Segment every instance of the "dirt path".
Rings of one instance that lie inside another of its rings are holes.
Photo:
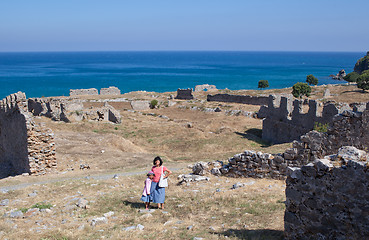
[[[53,183],[65,181],[69,181],[87,179],[101,180],[105,180],[110,179],[114,177],[126,176],[141,175],[145,174],[148,171],[134,171],[132,172],[122,172],[103,174],[96,174],[85,176],[84,176],[62,177],[53,179],[50,179],[32,182],[18,183],[9,183],[9,185],[8,186],[0,187],[0,193],[10,191],[23,189],[30,186],[35,185],[40,185]],[[180,167],[170,167],[170,170],[174,172],[183,169],[184,165]]]

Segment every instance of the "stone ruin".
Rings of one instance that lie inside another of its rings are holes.
[[[258,117],[263,118],[263,124],[262,139],[269,142],[276,144],[290,142],[297,139],[304,134],[314,129],[314,125],[318,123],[324,124],[331,123],[335,115],[346,110],[363,111],[366,107],[366,103],[355,103],[350,106],[347,104],[340,104],[333,102],[327,102],[321,108],[321,104],[314,100],[294,100],[290,97],[278,96],[270,95],[269,98],[268,105],[261,107],[258,113]],[[308,111],[303,112],[303,106],[308,104]]]
[[[224,164],[219,161],[211,163],[203,163],[202,166],[195,166],[193,170],[194,174],[201,173],[210,172],[215,175],[221,175],[233,177],[250,177],[284,179],[287,175],[288,167],[299,167],[313,162],[316,160],[335,153],[343,146],[353,146],[362,149],[369,149],[369,105],[368,103],[368,108],[362,112],[357,112],[346,110],[340,114],[335,115],[328,127],[327,132],[323,132],[311,131],[304,135],[298,140],[293,141],[292,148],[286,149],[284,153],[277,154],[273,154],[251,151],[247,150],[242,153],[236,155],[228,160],[228,164]],[[198,168],[207,170],[205,171],[195,170]]]
[[[369,149],[369,104],[363,112],[346,110],[334,116],[326,132],[311,131],[301,137],[299,141],[293,141],[293,147],[280,154],[272,154],[250,151],[241,153],[228,160],[228,164],[218,161],[209,163],[199,162],[193,166],[193,174],[204,175],[209,172],[215,175],[222,175],[236,177],[267,177],[279,179],[286,179],[286,207],[284,220],[285,226],[285,240],[303,239],[367,239],[369,235],[369,213],[368,202],[369,196],[368,192],[369,186],[369,155],[364,151],[358,149]]]
[[[101,88],[100,93],[100,95],[120,95],[121,93],[120,89],[116,87],[112,86],[108,87],[110,88]]]
[[[369,156],[363,151],[350,146],[340,148],[336,154],[315,161],[299,168],[289,168],[289,173],[286,182],[286,207],[284,219],[285,231],[285,239],[289,240],[298,239],[368,239],[369,233],[369,195],[368,191],[369,187]]]
[[[192,100],[194,98],[192,94],[192,89],[178,89],[177,92],[177,97],[176,95],[175,99],[186,100]]]
[[[59,98],[29,98],[28,101],[28,111],[32,113],[35,116],[44,116],[56,121],[60,121],[69,122],[86,120],[99,121],[110,122],[119,124],[121,121],[121,116],[119,112],[113,107],[106,102],[101,107],[97,107],[85,108],[83,104],[84,100],[79,99]]]
[[[195,90],[194,90],[195,92],[208,91],[212,91],[217,90],[216,86],[214,85],[204,84],[202,85],[197,85],[195,86]]]
[[[99,93],[97,89],[95,88],[90,88],[88,89],[70,89],[70,96],[74,96],[89,95],[99,95]],[[116,87],[112,86],[108,87],[110,88],[101,88],[100,91],[100,95],[120,95],[121,93],[120,89]]]
[[[219,94],[215,94],[217,95],[207,95],[207,101],[226,102],[233,103],[237,103],[253,105],[267,105],[269,101],[269,97],[267,96],[259,96],[239,95]]]
[[[70,89],[70,96],[74,96],[87,95],[97,95],[99,94],[97,89],[95,88],[90,88],[88,89]]]
[[[31,114],[28,113],[28,106],[25,94],[19,91],[18,93],[12,94],[0,101],[0,178],[27,173],[36,175],[45,173],[57,167],[55,152],[54,134],[50,129],[41,124],[36,124]]]

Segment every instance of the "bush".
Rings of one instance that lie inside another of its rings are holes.
[[[355,72],[352,72],[348,74],[344,77],[344,81],[345,80],[348,82],[357,82],[358,77],[360,76],[359,74]]]
[[[268,88],[269,87],[269,83],[268,80],[260,80],[258,83],[258,88],[265,89],[263,88]]]
[[[315,122],[314,125],[314,130],[319,132],[323,132],[324,133],[328,131],[328,123],[324,124],[317,122]]]
[[[311,88],[307,83],[303,83],[299,82],[295,84],[294,84],[292,88],[293,88],[292,93],[294,97],[299,98],[303,98],[301,97],[305,96],[309,97],[311,92]]]
[[[318,83],[318,79],[314,76],[311,74],[309,75],[307,75],[306,80],[306,82],[310,85],[317,85]]]
[[[357,78],[357,87],[363,90],[364,91],[369,90],[369,73],[365,73],[361,75]]]
[[[150,108],[152,109],[156,108],[157,104],[158,106],[158,101],[154,99],[155,100],[152,100],[150,104]]]

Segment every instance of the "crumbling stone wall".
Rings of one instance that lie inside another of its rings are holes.
[[[286,207],[284,221],[285,219],[285,236],[287,240],[291,239],[368,239],[369,235],[369,210],[368,206],[369,194],[367,190],[369,189],[369,166],[368,157],[366,153],[353,147],[344,147],[338,150],[338,154],[329,157],[325,159],[320,159],[313,162],[300,168],[294,168],[290,169],[286,182]]]
[[[339,104],[332,102],[328,102],[324,104],[321,111],[318,111],[320,103],[314,100],[308,100],[308,111],[304,113],[303,110],[304,100],[294,100],[290,97],[281,97],[270,95],[269,97],[268,106],[262,106],[258,113],[258,117],[263,118],[263,124],[262,139],[272,143],[284,143],[299,139],[302,135],[314,129],[315,122],[324,124],[332,122],[335,115],[347,110],[359,111],[366,108],[366,104],[362,103],[354,104],[350,106],[347,104]]]
[[[70,96],[87,95],[97,95],[99,94],[97,89],[95,88],[91,88],[87,89],[70,89]]]
[[[79,99],[67,98],[32,98],[28,100],[28,111],[32,113],[35,116],[44,116],[56,121],[73,122],[73,121],[92,120],[110,122],[117,123],[121,123],[121,116],[119,112],[113,107],[106,102],[105,102],[103,106],[95,108],[93,107],[86,109],[83,104],[83,100]]]
[[[178,89],[177,92],[177,97],[176,95],[175,99],[187,100],[190,100],[194,98],[192,94],[192,89]]]
[[[110,88],[101,88],[100,93],[100,95],[119,95],[121,94],[121,90],[120,92],[119,88],[112,86],[108,87]]]
[[[35,123],[33,118],[28,112],[27,100],[25,94],[19,91],[18,93],[12,94],[0,101],[0,177],[2,178],[11,175],[15,175],[25,173],[38,174],[42,174],[56,167],[55,149],[54,136],[51,130],[41,125]]]
[[[229,159],[227,164],[220,164],[208,163],[207,172],[217,175],[222,175],[234,177],[251,177],[283,179],[286,177],[288,167],[299,167],[313,162],[316,160],[335,153],[343,146],[353,146],[362,149],[369,149],[369,103],[368,109],[363,112],[345,111],[341,114],[337,114],[329,125],[327,132],[323,132],[311,131],[300,137],[300,141],[294,140],[291,148],[286,149],[284,153],[274,154],[265,153],[246,150],[242,153],[235,155]],[[196,173],[198,170],[194,170]]]
[[[269,101],[269,97],[265,96],[259,96],[239,95],[219,94],[215,94],[217,95],[207,95],[207,101],[225,102],[236,103],[246,104],[253,105],[267,105]]]

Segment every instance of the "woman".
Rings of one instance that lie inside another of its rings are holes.
[[[152,200],[153,202],[158,204],[158,208],[160,209],[164,209],[165,193],[165,188],[159,186],[158,184],[162,173],[164,174],[163,178],[167,178],[172,172],[164,166],[162,166],[163,162],[161,158],[158,155],[153,161],[153,165],[152,170],[155,174],[153,180],[152,179],[151,192]]]

